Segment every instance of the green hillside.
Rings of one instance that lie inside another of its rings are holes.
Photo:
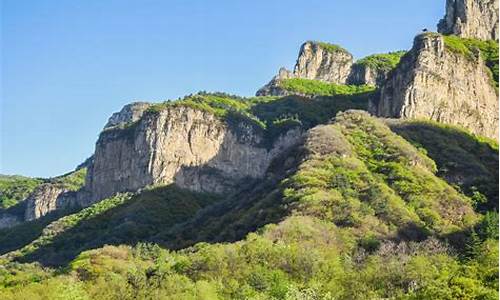
[[[442,127],[428,122],[403,122],[388,125],[362,111],[348,111],[337,115],[333,124],[317,126],[309,132],[303,144],[283,154],[292,160],[276,159],[265,179],[236,194],[224,198],[185,191],[172,186],[152,188],[137,195],[119,195],[53,222],[35,239],[19,250],[4,256],[0,276],[0,299],[29,299],[35,295],[51,299],[364,299],[370,298],[409,299],[460,299],[467,295],[468,299],[496,299],[498,295],[498,215],[488,207],[478,207],[474,196],[449,183],[472,166],[481,171],[492,171],[490,162],[495,160],[496,146],[455,128]],[[451,171],[455,176],[447,176],[442,167],[452,162],[435,139],[419,139],[426,131],[455,142],[447,146],[457,153],[469,153],[469,167],[459,164]],[[18,227],[10,229],[10,238],[15,238]]]
[[[8,208],[15,205],[26,198],[37,186],[44,181],[41,179],[32,178],[20,176],[14,176],[0,175],[0,210]]]

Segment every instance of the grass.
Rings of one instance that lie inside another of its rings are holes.
[[[375,91],[375,87],[368,85],[341,85],[315,80],[306,79],[300,78],[292,78],[283,80],[280,85],[284,90],[295,92],[299,94],[311,96],[324,96],[347,95],[352,95],[366,93],[370,93]]]
[[[71,191],[76,191],[82,187],[84,185],[87,172],[87,168],[82,168],[73,172],[57,177],[48,180],[49,183],[60,185],[66,189],[70,190]]]
[[[42,179],[36,178],[32,178],[20,176],[12,176],[0,175],[0,212],[2,209],[6,209],[15,205],[21,201],[27,198],[34,190],[38,186],[45,181]]]
[[[399,62],[402,56],[408,52],[404,51],[395,51],[397,52],[392,52],[381,54],[376,54],[368,56],[357,61],[356,64],[374,69],[383,71],[387,72],[395,68]]]

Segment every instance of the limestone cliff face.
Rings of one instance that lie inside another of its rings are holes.
[[[380,99],[371,103],[370,108],[371,112],[382,117],[411,118],[425,118],[465,127],[476,133],[497,139],[498,131],[498,100],[495,89],[491,84],[489,72],[479,54],[474,58],[466,57],[446,49],[442,36],[437,34],[423,34],[415,38],[414,45],[411,51],[403,57],[397,68],[391,72],[380,93]]]
[[[476,38],[484,40],[495,39],[493,40],[498,40],[499,36],[499,0],[447,0],[446,7],[446,16],[438,23],[438,32],[445,34],[453,34],[467,38]]]
[[[116,126],[119,126],[138,121],[142,116],[145,111],[151,104],[144,102],[136,102],[125,105],[119,112],[114,113],[109,119],[107,123],[104,128],[108,128]]]
[[[85,188],[86,197],[79,196],[80,205],[84,206],[120,192],[135,191],[149,185],[175,183],[182,187],[198,191],[224,193],[232,190],[244,181],[262,177],[272,159],[284,149],[295,143],[301,134],[294,130],[282,136],[269,148],[264,145],[262,135],[257,128],[244,122],[230,125],[210,113],[185,106],[172,106],[156,113],[148,113],[138,122],[132,126],[124,129],[113,129],[103,131],[96,145],[93,164],[89,167]]]
[[[57,200],[59,196],[63,194],[66,190],[59,186],[52,184],[48,183],[40,185],[27,199],[26,202],[25,220],[30,221],[38,218],[44,215],[53,210],[57,209]]]
[[[348,84],[358,85],[362,85],[364,84],[368,85],[381,86],[385,81],[389,72],[388,70],[377,69],[366,65],[354,64],[352,67],[350,75],[348,80]]]
[[[53,211],[68,208],[76,205],[76,192],[71,191],[62,185],[51,183],[45,183],[36,188],[34,192],[26,199],[26,207],[24,221],[29,221],[37,219]]]
[[[346,51],[338,47],[332,49],[320,43],[312,42],[306,42],[301,47],[298,59],[295,66],[293,74],[297,77],[301,78],[319,80],[339,84],[344,84],[347,82],[353,62],[353,56]]]

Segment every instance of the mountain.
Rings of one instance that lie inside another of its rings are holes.
[[[315,95],[309,90],[303,90],[302,85],[318,85],[322,86],[322,94],[334,94],[339,89],[344,88],[347,84],[352,90],[364,85],[366,90],[373,86],[378,86],[382,85],[388,74],[399,62],[405,51],[399,51],[382,54],[376,54],[368,56],[359,60],[355,61],[352,55],[345,49],[337,45],[323,42],[309,41],[301,46],[298,57],[293,72],[282,67],[276,76],[267,84],[256,92],[256,96],[280,96],[296,94],[307,96]]]
[[[427,32],[416,36],[411,50],[369,55],[357,60],[341,46],[312,40],[302,44],[293,72],[283,69],[253,97],[201,92],[163,103],[133,102],[112,114],[99,135],[93,155],[71,172],[50,179],[0,175],[0,299],[498,299],[498,45],[494,40],[499,16],[492,11],[497,1],[456,1],[447,1],[447,13],[438,27],[439,33]]]

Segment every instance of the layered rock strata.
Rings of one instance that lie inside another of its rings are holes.
[[[498,100],[495,88],[491,81],[491,74],[478,52],[473,58],[448,50],[443,38],[440,34],[423,34],[416,37],[411,51],[403,58],[398,66],[390,75],[380,92],[380,98],[370,104],[370,111],[380,117],[403,118],[421,118],[434,120],[439,122],[457,125],[467,128],[475,133],[497,139],[498,133]]]

